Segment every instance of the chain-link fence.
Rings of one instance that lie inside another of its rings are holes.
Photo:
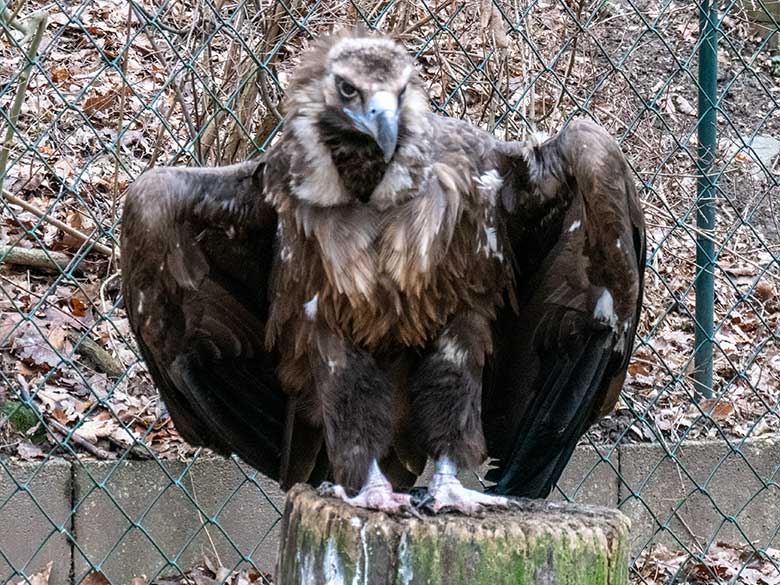
[[[126,186],[150,165],[223,164],[246,158],[271,145],[283,125],[279,102],[303,47],[324,30],[359,22],[397,36],[416,57],[434,108],[442,114],[466,118],[505,138],[522,138],[532,129],[554,132],[574,116],[591,116],[619,139],[633,167],[647,213],[649,248],[645,309],[625,391],[616,412],[592,429],[562,479],[557,496],[621,507],[633,520],[632,580],[638,583],[780,583],[780,346],[780,228],[778,221],[780,166],[780,1],[730,0],[710,6],[707,0],[351,0],[148,0],[36,1],[0,2],[0,415],[0,580],[32,583],[269,582],[282,497],[272,483],[242,464],[196,453],[177,436],[131,339],[119,289],[119,218]]]

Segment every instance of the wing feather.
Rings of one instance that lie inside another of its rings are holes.
[[[176,426],[189,443],[209,447],[225,455],[233,453],[271,477],[279,477],[285,435],[286,397],[282,392],[275,372],[276,360],[264,347],[264,326],[268,311],[268,279],[272,263],[276,213],[263,200],[263,160],[257,160],[215,169],[186,169],[160,168],[146,172],[132,186],[127,197],[123,219],[123,293],[130,323],[151,375],[160,390]]]
[[[501,312],[494,326],[496,353],[485,375],[483,398],[483,423],[490,455],[497,460],[486,478],[496,482],[495,492],[530,497],[546,497],[563,471],[580,437],[594,421],[614,407],[623,384],[641,307],[644,258],[644,227],[641,209],[626,162],[616,143],[604,130],[592,123],[579,121],[544,143],[511,143],[503,146],[503,170],[507,178],[501,197],[514,268],[518,298],[517,312],[508,306]],[[604,315],[597,304],[604,294],[607,301],[600,306],[612,308],[612,315]]]

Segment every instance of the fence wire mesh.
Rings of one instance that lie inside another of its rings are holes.
[[[150,165],[220,165],[247,158],[270,146],[283,126],[279,103],[303,48],[319,33],[357,22],[395,35],[415,54],[435,111],[470,120],[503,138],[523,138],[532,130],[554,132],[575,116],[591,116],[616,135],[629,159],[646,208],[649,244],[646,298],[635,355],[618,409],[588,433],[554,496],[620,507],[633,521],[631,581],[638,583],[780,583],[780,347],[780,228],[778,221],[780,166],[780,2],[776,0],[726,0],[713,7],[705,0],[388,0],[253,0],[35,1],[0,2],[0,224],[0,580],[16,583],[270,582],[282,496],[271,482],[236,460],[224,461],[193,450],[177,436],[131,339],[119,289],[119,219],[126,186]],[[697,336],[696,283],[702,269],[713,271],[713,333]],[[716,92],[708,93],[698,60],[707,22],[717,37]],[[718,117],[712,167],[705,176],[698,165],[700,125],[712,107]],[[697,222],[697,181],[712,187],[715,227],[704,231]],[[697,262],[697,238],[712,241],[711,268]],[[708,365],[714,374],[711,389],[694,383]],[[711,362],[693,360],[705,345],[712,349]]]

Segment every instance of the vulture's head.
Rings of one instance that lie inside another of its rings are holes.
[[[305,54],[288,89],[286,98],[287,122],[309,151],[309,163],[328,165],[327,156],[341,174],[340,189],[349,182],[346,176],[351,162],[361,166],[364,173],[371,174],[372,170],[381,176],[392,161],[401,158],[404,144],[411,142],[420,131],[428,111],[426,94],[411,57],[404,47],[388,38],[364,32],[337,33],[320,40]],[[320,205],[343,203],[344,196],[337,197],[331,193],[312,194],[302,197]],[[366,200],[371,196],[371,190],[365,190]],[[347,185],[347,191],[354,190],[352,185]]]

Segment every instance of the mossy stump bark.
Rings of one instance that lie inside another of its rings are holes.
[[[450,514],[419,518],[388,515],[354,508],[336,499],[320,497],[311,487],[298,485],[288,493],[283,522],[275,585],[619,585],[628,585],[629,539],[629,520],[618,511],[605,508],[538,501],[521,501],[510,511],[486,512],[481,518]]]

